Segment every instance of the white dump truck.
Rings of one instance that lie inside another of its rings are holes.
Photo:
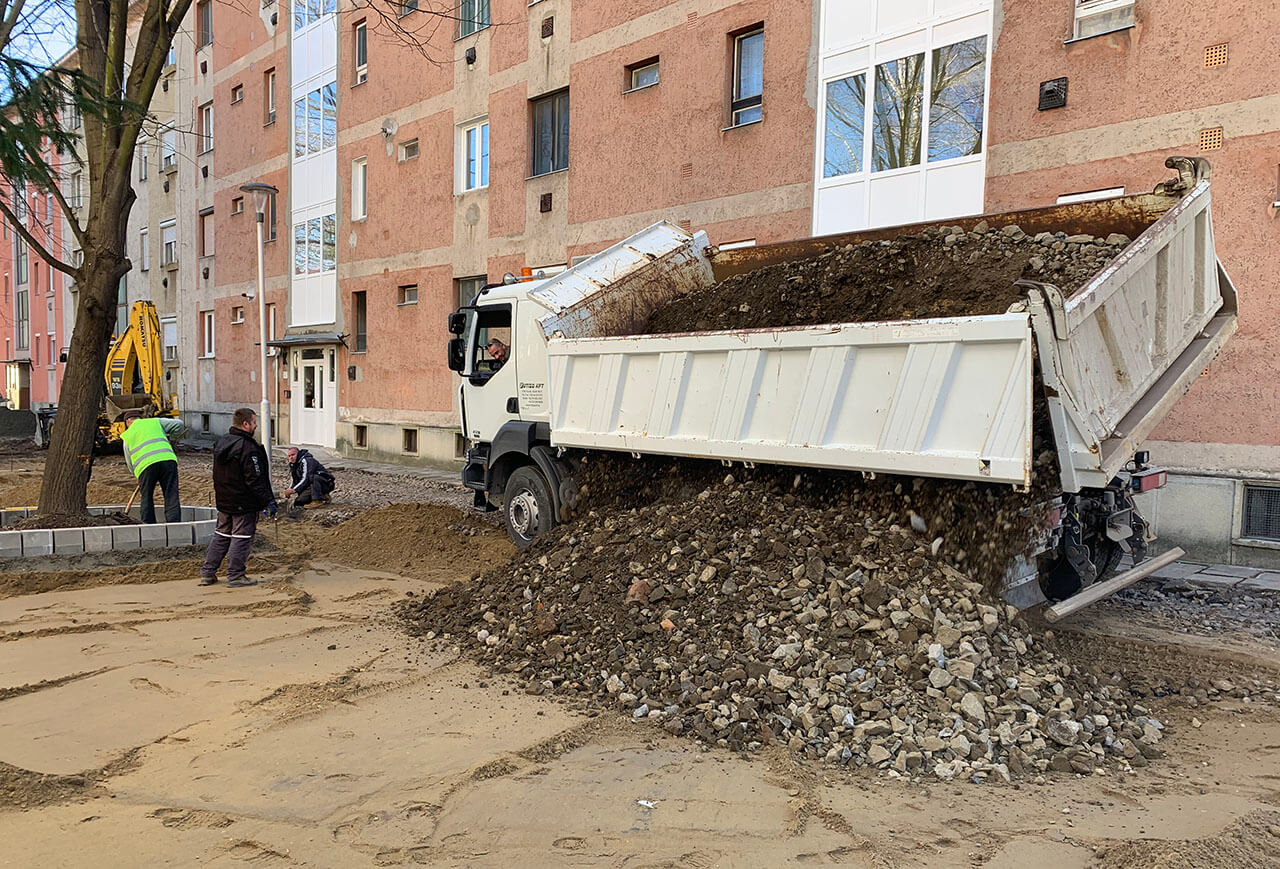
[[[548,279],[521,281],[508,277],[450,316],[449,366],[460,374],[461,425],[470,444],[462,477],[483,510],[500,501],[510,538],[522,547],[569,515],[576,496],[570,461],[574,450],[597,450],[966,480],[1028,487],[1033,463],[1033,390],[1044,390],[1060,469],[1060,489],[1044,506],[1043,528],[1005,578],[1005,598],[1019,607],[1068,596],[1100,583],[1126,551],[1141,567],[1150,535],[1132,496],[1164,485],[1165,474],[1151,466],[1142,442],[1206,367],[1236,328],[1236,293],[1214,250],[1208,163],[1198,158],[1169,158],[1179,177],[1158,185],[1154,193],[947,221],[943,226],[1018,225],[1025,233],[1123,234],[1133,239],[1113,261],[1068,299],[1053,285],[1025,282],[1026,299],[1000,315],[640,336],[649,314],[679,295],[755,269],[870,240],[917,234],[932,224],[920,224],[723,251],[667,222],[657,224]]]

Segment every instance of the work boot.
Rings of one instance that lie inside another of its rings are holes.
[[[258,580],[247,576],[243,576],[235,579],[228,580],[227,586],[231,588],[235,588],[255,586],[258,584]]]
[[[218,581],[217,576],[201,576],[198,585],[201,586],[209,586],[217,583]]]

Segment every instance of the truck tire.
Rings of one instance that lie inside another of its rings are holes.
[[[550,529],[554,521],[554,506],[548,485],[543,476],[534,466],[528,465],[518,469],[509,476],[504,492],[504,524],[510,539],[519,548],[524,549],[536,538]]]

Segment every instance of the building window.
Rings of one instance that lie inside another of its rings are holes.
[[[352,292],[352,301],[354,332],[354,352],[362,353],[367,351],[367,314],[366,291]]]
[[[931,162],[978,154],[982,149],[986,75],[986,36],[981,36],[932,50],[929,101],[929,128],[927,160]]]
[[[28,248],[26,242],[20,237],[15,238],[16,282],[19,285],[24,285],[28,283]]]
[[[415,455],[418,451],[418,432],[416,428],[402,428],[403,446],[403,452]]]
[[[1073,39],[1082,39],[1132,27],[1134,23],[1134,0],[1075,0]]]
[[[231,215],[237,215],[243,213],[244,207],[244,199],[242,195],[238,197],[233,197],[231,204]]]
[[[294,274],[298,276],[331,272],[336,269],[336,214],[331,214],[301,222],[294,225]]]
[[[73,172],[69,177],[69,182],[67,194],[68,205],[74,210],[82,207],[82,172]]]
[[[268,341],[275,340],[277,336],[276,321],[276,304],[266,304],[265,311],[267,327],[267,337]]]
[[[398,5],[399,5],[398,16],[403,17],[415,11],[419,8],[419,4],[418,0],[401,0]]]
[[[202,0],[197,5],[198,29],[198,49],[213,43],[213,7],[212,0]]]
[[[861,172],[863,167],[864,122],[865,104],[865,72],[827,83],[826,90],[825,113],[824,165],[823,177],[829,178],[841,175]]]
[[[352,208],[351,220],[364,220],[367,216],[367,158],[361,157],[354,160],[352,164],[351,198]]]
[[[243,100],[244,88],[242,84],[234,85],[231,91],[231,101],[233,104],[241,102]]]
[[[268,198],[264,231],[264,242],[271,242],[277,240],[277,193],[269,193]]]
[[[176,168],[177,141],[177,131],[171,128],[167,128],[163,130],[161,137],[161,166],[162,170],[166,170]]]
[[[532,150],[532,175],[538,175],[568,169],[570,121],[569,94],[567,90],[532,101],[532,125],[533,129]]]
[[[461,156],[462,190],[470,190],[487,187],[489,183],[489,124],[487,119],[462,127],[461,136]]]
[[[177,249],[176,226],[175,221],[171,220],[161,225],[162,239],[162,266],[169,266],[177,263]]]
[[[29,292],[25,289],[18,289],[15,293],[16,348],[21,351],[29,348],[30,332]]]
[[[730,110],[731,116],[730,120],[731,126],[741,126],[762,120],[763,66],[763,27],[758,27],[733,37],[733,81]]]
[[[459,11],[459,38],[470,35],[489,26],[490,22],[490,0],[461,0]]]
[[[139,233],[139,248],[140,270],[145,271],[149,270],[149,229],[141,229]]]
[[[368,438],[367,425],[356,424],[354,428],[355,447],[361,449],[368,449]]]
[[[336,0],[295,0],[293,28],[296,32],[319,22],[324,16],[336,13]]]
[[[215,354],[215,312],[211,310],[200,312],[201,322],[202,351],[201,356],[204,358],[212,358]]]
[[[659,57],[653,57],[639,63],[626,67],[626,79],[624,85],[624,93],[654,86],[659,83]]]
[[[212,103],[207,103],[200,107],[199,113],[200,127],[199,133],[201,137],[201,153],[206,153],[213,149],[213,107]]]
[[[418,286],[416,285],[403,285],[398,288],[398,305],[416,305],[418,302]]]
[[[178,357],[178,334],[176,318],[161,319],[161,326],[163,345],[163,361],[168,362],[176,361]]]
[[[149,148],[147,143],[139,143],[138,148],[138,177],[140,181],[146,181],[148,178],[148,154]]]
[[[264,72],[264,104],[265,108],[264,121],[264,126],[269,125],[274,123],[276,119],[276,72],[274,68]]]
[[[354,73],[354,85],[363,84],[367,79],[367,61],[368,57],[367,46],[367,23],[362,20],[353,26],[353,52],[355,68]]]
[[[419,140],[416,138],[400,143],[399,148],[399,161],[402,162],[419,157]]]
[[[1241,537],[1254,540],[1280,541],[1280,488],[1268,486],[1245,484],[1244,495]]]
[[[294,139],[295,157],[301,157],[334,147],[336,143],[337,124],[336,107],[336,81],[313,91],[294,102]]]
[[[231,313],[231,324],[243,324],[245,321],[244,310],[244,306],[233,306]]]
[[[166,68],[173,68],[176,64],[176,45],[171,42],[170,48],[166,57]]]
[[[214,244],[215,226],[213,209],[207,209],[200,212],[198,216],[200,245],[199,257],[214,256]]]
[[[471,305],[487,282],[487,276],[476,276],[474,277],[459,278],[455,281],[459,308]]]

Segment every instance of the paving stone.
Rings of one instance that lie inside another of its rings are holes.
[[[83,529],[84,539],[84,552],[100,552],[109,551],[113,548],[112,533],[112,527],[87,527]]]
[[[195,543],[201,545],[207,543],[213,536],[216,525],[216,520],[206,520],[194,523]]]
[[[22,531],[7,531],[5,532],[0,532],[0,557],[22,557]]]
[[[1239,589],[1256,591],[1260,590],[1267,591],[1275,591],[1280,592],[1280,572],[1264,572],[1255,577],[1241,581],[1237,588]]]
[[[194,541],[194,524],[190,521],[178,523],[169,523],[165,525],[168,546],[177,546],[192,545]]]
[[[138,526],[124,526],[111,528],[113,540],[112,549],[133,549],[140,548],[140,531]]]
[[[1229,565],[1208,565],[1200,571],[1198,575],[1205,575],[1231,577],[1239,579],[1256,577],[1264,571],[1260,568]]]
[[[0,525],[6,527],[15,523],[27,517],[29,511],[24,508],[10,508],[0,511]]]
[[[1188,584],[1194,586],[1220,588],[1227,588],[1232,587],[1243,581],[1241,577],[1202,573],[1196,573],[1174,581]]]
[[[63,529],[55,529],[53,532],[54,554],[77,554],[86,552],[83,528],[65,528]]]
[[[50,555],[53,551],[53,530],[30,530],[21,532],[23,553],[24,557],[44,555]]]
[[[1207,565],[1183,561],[1177,561],[1158,570],[1152,576],[1159,579],[1183,579],[1193,575],[1204,569]]]
[[[141,548],[163,548],[167,546],[167,532],[164,524],[151,524],[139,526],[138,530],[140,534],[140,544]]]

